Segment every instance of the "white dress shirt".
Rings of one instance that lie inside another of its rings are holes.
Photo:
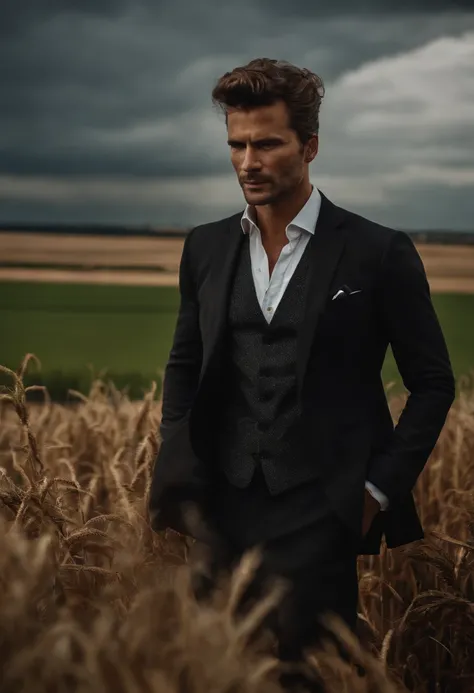
[[[270,277],[268,258],[262,243],[261,233],[256,223],[255,209],[249,205],[246,206],[241,222],[243,232],[249,235],[250,253],[253,279],[258,300],[263,313],[268,323],[270,323],[281,299],[311,237],[314,233],[321,205],[321,196],[318,189],[313,185],[312,193],[307,202],[286,228],[286,235],[289,240],[282,250]],[[366,481],[365,487],[379,503],[383,511],[388,507],[388,499],[381,491],[370,482]]]

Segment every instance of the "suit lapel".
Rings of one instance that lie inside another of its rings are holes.
[[[343,211],[321,194],[321,207],[314,234],[308,248],[310,269],[305,292],[305,316],[299,328],[297,349],[298,353],[297,365],[298,393],[301,394],[307,364],[319,317],[326,301],[332,280],[345,246],[345,231],[342,225]],[[230,218],[227,227],[223,229],[214,249],[208,287],[209,299],[206,303],[206,317],[204,321],[205,337],[204,361],[201,373],[201,381],[208,368],[211,358],[219,351],[225,329],[229,296],[240,248],[245,237],[241,227],[241,212]]]
[[[209,279],[209,289],[210,295],[206,310],[205,331],[205,341],[206,345],[202,372],[203,376],[211,358],[219,348],[224,332],[226,323],[228,303],[234,272],[242,243],[245,237],[241,227],[241,219],[242,213],[231,217],[226,228],[222,229],[219,240],[214,249]]]
[[[321,192],[321,207],[314,234],[308,247],[310,268],[305,293],[305,316],[299,328],[297,348],[298,352],[297,367],[298,393],[300,397],[310,352],[321,312],[328,297],[330,286],[345,246],[345,228],[342,224],[343,218],[343,211],[332,203]]]

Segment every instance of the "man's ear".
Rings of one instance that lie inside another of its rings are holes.
[[[308,142],[306,146],[306,150],[305,161],[307,163],[311,163],[317,155],[319,147],[319,139],[318,135],[313,135]]]

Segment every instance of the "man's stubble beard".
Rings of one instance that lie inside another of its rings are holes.
[[[264,196],[259,196],[258,201],[254,201],[247,196],[245,186],[241,185],[242,191],[247,204],[254,206],[264,206],[274,204],[286,198],[291,196],[293,188],[285,188],[267,192]],[[267,180],[267,184],[273,185],[273,183]]]
[[[278,196],[272,195],[267,195],[264,197],[262,197],[256,201],[248,198],[244,191],[244,197],[247,203],[252,206],[264,206],[269,205],[274,203],[278,200]]]

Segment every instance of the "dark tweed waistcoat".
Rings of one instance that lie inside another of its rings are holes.
[[[301,447],[301,436],[296,426],[300,414],[297,398],[296,364],[297,354],[297,326],[303,318],[305,285],[309,268],[308,257],[308,244],[270,323],[266,321],[256,295],[252,273],[248,235],[239,256],[229,303],[227,341],[225,370],[226,390],[222,403],[218,439],[218,464],[230,483],[240,488],[248,487],[259,464],[270,493],[277,494],[318,476],[315,461],[306,459]]]

